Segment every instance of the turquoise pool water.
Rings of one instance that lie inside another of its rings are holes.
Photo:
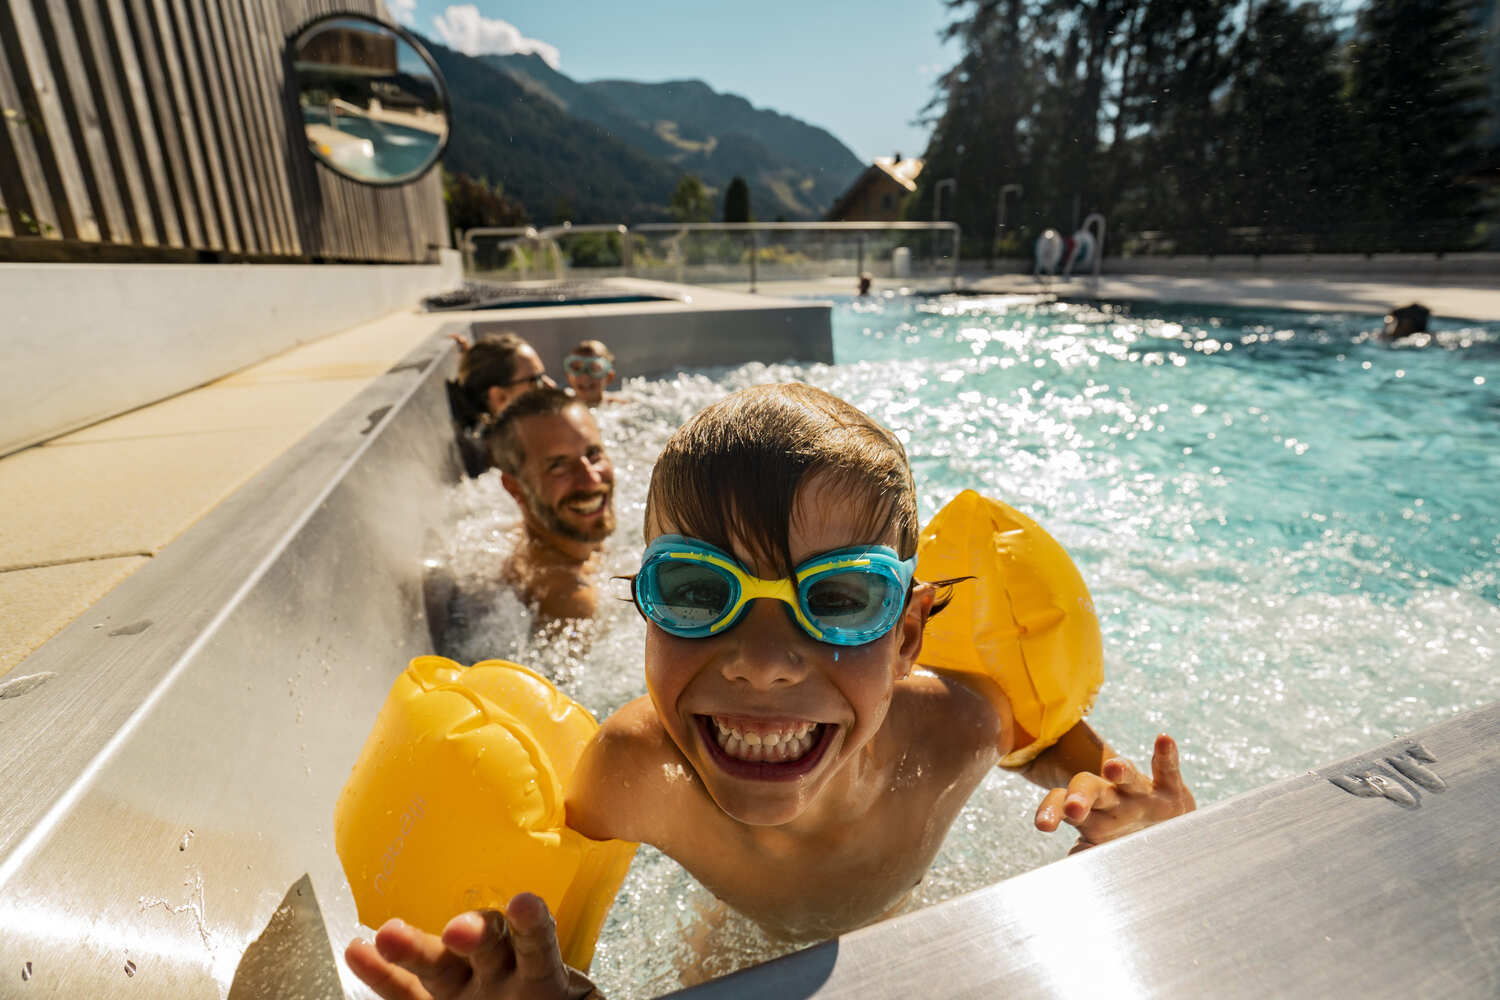
[[[1090,721],[1123,752],[1144,763],[1155,732],[1170,731],[1182,745],[1185,774],[1203,805],[1330,762],[1500,698],[1500,526],[1495,510],[1500,467],[1500,324],[1435,323],[1427,345],[1392,347],[1373,339],[1379,318],[1193,306],[1095,306],[952,297],[839,302],[834,311],[835,365],[749,366],[626,383],[630,404],[597,410],[616,468],[619,530],[607,547],[608,573],[630,573],[639,562],[641,509],[651,462],[668,435],[700,407],[745,384],[792,379],[811,381],[850,400],[901,435],[911,455],[925,517],[965,486],[996,496],[1033,515],[1068,547],[1094,594],[1105,637],[1107,680]],[[531,638],[513,598],[484,589],[516,517],[494,473],[456,488],[448,558],[476,598],[450,652],[469,661],[505,651],[545,669],[601,715],[641,691],[641,625],[628,603],[611,604],[590,632]],[[601,939],[594,973],[610,997],[654,996],[678,985],[684,969],[722,973],[778,951],[658,854],[643,849]],[[924,906],[1062,857],[1072,838],[1037,834],[1029,824],[1041,790],[997,771],[971,799],[918,895]]]

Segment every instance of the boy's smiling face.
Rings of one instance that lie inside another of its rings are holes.
[[[917,656],[932,589],[919,583],[901,619],[885,636],[863,646],[837,646],[816,641],[795,624],[784,603],[765,599],[753,601],[737,624],[710,638],[679,638],[648,624],[646,667],[648,689],[659,720],[725,814],[750,825],[780,825],[801,817],[830,785],[857,779],[861,758],[884,723],[896,682],[909,672]],[[792,559],[799,564],[819,553],[862,544],[894,545],[894,538],[862,538],[868,519],[848,491],[832,488],[814,474],[798,491],[788,536]],[[736,543],[733,554],[756,576],[780,576],[762,560]],[[655,525],[653,534],[691,533],[674,524]]]

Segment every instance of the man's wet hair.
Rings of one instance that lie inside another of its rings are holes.
[[[520,421],[533,416],[558,414],[570,406],[583,406],[580,400],[567,390],[552,386],[528,390],[508,406],[485,432],[484,441],[493,464],[507,474],[517,476],[525,460],[519,427]]]
[[[736,540],[765,563],[760,572],[789,574],[793,566],[789,540],[790,524],[798,491],[812,476],[857,515],[861,539],[891,544],[903,559],[915,554],[919,534],[916,491],[905,450],[895,436],[852,405],[820,389],[796,383],[752,387],[733,394],[703,410],[671,437],[654,466],[646,504],[645,527],[648,542],[663,525],[731,552]]]
[[[450,393],[450,400],[456,420],[463,426],[471,427],[488,413],[487,397],[490,387],[509,385],[515,380],[517,368],[517,355],[522,349],[530,346],[528,341],[514,333],[508,332],[496,335],[486,335],[480,338],[461,355],[456,382],[452,384],[456,391]]]

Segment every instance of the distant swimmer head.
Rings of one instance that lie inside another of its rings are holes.
[[[615,380],[614,356],[607,346],[598,340],[584,340],[574,347],[565,360],[565,374],[569,385],[581,400],[592,407],[603,401],[606,387]]]
[[[1412,303],[1392,310],[1385,318],[1381,336],[1386,339],[1397,340],[1427,332],[1430,310],[1419,303]]]

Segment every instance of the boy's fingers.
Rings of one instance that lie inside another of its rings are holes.
[[[430,994],[445,996],[458,991],[472,975],[468,960],[447,948],[441,939],[405,923],[397,917],[385,922],[376,934],[375,946],[382,957],[414,975]]]
[[[1162,733],[1157,736],[1153,750],[1152,768],[1153,776],[1157,784],[1174,788],[1182,786],[1182,780],[1177,749],[1174,741],[1169,735]]]
[[[1112,784],[1099,775],[1085,772],[1075,775],[1069,784],[1063,806],[1063,819],[1070,824],[1076,826],[1086,821],[1092,810],[1111,810],[1119,803],[1119,795]]]
[[[1151,793],[1153,789],[1152,781],[1143,774],[1126,758],[1116,757],[1106,761],[1102,768],[1103,777],[1114,785],[1117,790],[1127,795],[1146,795]]]
[[[1174,740],[1168,734],[1158,734],[1155,744],[1153,756],[1153,773],[1157,786],[1168,792],[1176,801],[1184,813],[1196,809],[1195,799],[1182,778],[1178,751]]]
[[[1038,829],[1049,833],[1055,831],[1062,822],[1062,814],[1063,804],[1067,794],[1066,790],[1061,788],[1053,788],[1046,793],[1036,812],[1035,824]]]
[[[431,994],[423,987],[415,975],[386,960],[370,942],[355,938],[345,949],[345,960],[356,976],[384,1000],[432,1000]]]
[[[450,921],[443,934],[443,941],[450,949],[467,958],[474,975],[483,981],[494,981],[515,967],[515,956],[510,929],[503,913],[494,909],[463,914]]]
[[[506,916],[511,925],[517,975],[525,982],[554,982],[560,989],[566,986],[568,979],[568,970],[562,959],[556,935],[556,924],[545,903],[541,898],[529,893],[522,893],[513,898],[507,907]]]

